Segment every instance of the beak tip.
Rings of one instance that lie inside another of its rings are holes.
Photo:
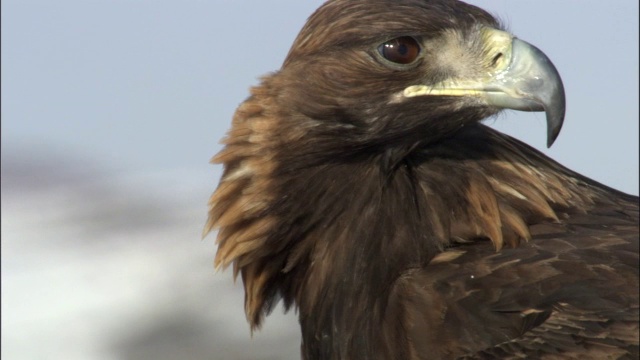
[[[547,148],[550,148],[554,143],[557,138],[558,137],[562,127],[564,118],[564,111],[562,111],[562,114],[558,114],[561,116],[554,116],[547,113]]]

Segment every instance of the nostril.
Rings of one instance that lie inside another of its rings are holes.
[[[496,67],[501,59],[502,59],[503,55],[503,53],[499,52],[501,53],[496,54],[493,58],[491,64],[492,67]]]

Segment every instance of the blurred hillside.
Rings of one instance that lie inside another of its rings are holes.
[[[265,328],[251,337],[243,312],[243,293],[241,281],[234,285],[229,272],[215,273],[212,263],[215,251],[214,236],[200,239],[206,213],[206,195],[212,191],[217,175],[207,184],[197,184],[193,179],[204,179],[205,175],[183,169],[153,173],[141,173],[99,169],[97,165],[82,160],[42,153],[35,153],[6,157],[3,151],[2,169],[2,359],[134,359],[299,359],[299,329],[294,313],[284,316],[279,308],[266,322]]]

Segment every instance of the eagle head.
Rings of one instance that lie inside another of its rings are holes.
[[[235,275],[241,272],[246,294],[245,310],[252,327],[256,327],[280,297],[287,306],[298,305],[303,323],[313,315],[323,332],[352,326],[337,314],[361,305],[371,313],[384,312],[384,295],[391,283],[407,267],[425,265],[454,239],[465,241],[484,236],[499,245],[507,232],[515,237],[528,238],[527,224],[534,218],[555,218],[547,200],[562,192],[537,186],[534,191],[518,187],[524,170],[511,165],[495,171],[496,179],[484,179],[484,164],[462,167],[467,154],[483,154],[494,134],[477,123],[503,109],[547,112],[549,146],[560,132],[565,110],[563,86],[555,67],[541,51],[505,31],[494,17],[480,8],[455,0],[330,0],[320,7],[308,20],[295,41],[281,69],[264,77],[237,110],[223,149],[212,161],[224,165],[224,174],[210,201],[209,219],[205,230],[218,229],[216,267],[233,265]],[[496,185],[506,176],[515,178],[508,186]],[[534,200],[532,205],[521,202],[524,196]],[[370,320],[364,315],[357,325]]]

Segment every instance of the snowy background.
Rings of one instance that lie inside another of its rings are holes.
[[[233,113],[259,75],[278,69],[300,27],[321,1],[127,0],[4,0],[1,8],[2,44],[2,359],[295,359],[299,357],[299,331],[294,313],[283,315],[280,307],[267,319],[265,327],[251,338],[243,313],[243,293],[241,283],[234,284],[229,272],[217,273],[213,270],[214,236],[199,239],[206,216],[206,203],[222,170],[207,163],[228,127]],[[568,105],[565,125],[554,147],[544,151],[568,167],[625,192],[638,195],[638,2],[630,0],[534,1],[486,0],[473,2],[499,16],[516,35],[542,49],[553,61],[564,79]],[[546,132],[544,114],[508,112],[490,124],[544,150]]]

